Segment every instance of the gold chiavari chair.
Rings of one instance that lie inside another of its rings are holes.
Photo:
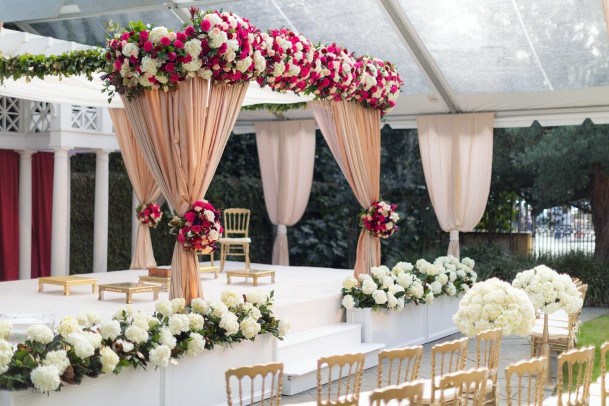
[[[423,395],[424,385],[423,381],[411,381],[413,382],[408,382],[398,385],[393,385],[374,390],[370,396],[370,406],[389,406],[393,404],[400,405],[413,405],[420,401],[421,396]]]
[[[319,358],[317,365],[317,405],[358,405],[362,379],[365,356],[362,352],[357,354],[346,354]],[[327,373],[327,384],[325,388],[322,384],[324,368]],[[338,369],[338,375],[334,374]]]
[[[545,377],[546,359],[542,357],[521,361],[508,365],[505,370],[506,376],[506,400],[507,406],[515,405],[520,406],[541,406],[543,402]],[[516,393],[511,393],[514,386],[516,389]]]
[[[578,328],[579,313],[574,313],[569,315],[567,325],[563,327],[548,326],[548,332],[550,351],[555,351],[559,353],[573,349],[575,345],[576,336]],[[535,325],[531,334],[531,356],[533,357],[541,355],[541,349],[543,342],[543,322]]]
[[[249,249],[251,240],[248,236],[249,231],[250,213],[250,209],[236,208],[231,208],[223,210],[223,218],[224,236],[218,240],[221,245],[220,262],[220,272],[223,272],[225,261],[228,256],[243,256],[245,259],[245,267],[248,272],[250,269],[250,264]]]
[[[595,351],[595,347],[584,347],[586,348],[572,350],[559,355],[558,360],[557,385],[556,396],[546,399],[543,404],[546,405],[569,406],[579,406],[588,405],[590,400],[590,387]]]
[[[460,371],[445,375],[441,377],[438,387],[440,395],[439,401],[439,405],[453,404],[461,406],[481,406],[485,404],[487,391],[486,386],[489,376],[489,370],[486,368],[477,368],[464,371]],[[456,390],[456,399],[452,398],[446,398],[446,395],[451,388]]]
[[[413,347],[407,347],[389,350],[380,351],[378,355],[377,378],[377,387],[380,388],[391,385],[398,385],[407,382],[417,380],[421,361],[423,354],[423,346],[415,346]]]
[[[607,358],[609,354],[609,342],[605,342],[600,349],[600,354],[601,358],[600,362],[601,370],[601,378],[600,382],[601,386],[601,406],[607,406],[609,403],[609,389],[607,386],[609,383],[609,378],[607,370]]]
[[[465,369],[468,344],[468,338],[465,337],[458,340],[451,341],[435,345],[431,350],[432,364],[432,370],[431,379],[424,379],[425,389],[420,404],[425,405],[432,405],[437,403],[438,396],[442,393],[444,400],[448,401],[456,399],[457,394],[456,390],[448,389],[440,392],[438,386],[441,378],[445,375]]]
[[[485,404],[495,404],[497,399],[497,387],[499,363],[499,359],[502,341],[502,328],[498,328],[484,331],[476,335],[476,368],[487,368],[489,371],[489,377],[486,386],[486,400]]]
[[[283,370],[283,363],[271,363],[267,364],[230,369],[225,372],[227,399],[228,406],[232,406],[236,399],[233,399],[233,393],[232,386],[235,381],[238,388],[238,405],[253,405],[257,404],[261,405],[277,406],[280,405],[281,397]],[[247,385],[244,391],[244,383]],[[259,399],[258,404],[255,400]]]

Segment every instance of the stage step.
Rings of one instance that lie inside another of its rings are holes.
[[[282,394],[287,395],[293,395],[316,387],[317,383],[316,373],[318,359],[325,356],[350,353],[366,353],[365,369],[377,365],[378,359],[378,351],[383,348],[385,344],[367,343],[361,343],[361,324],[340,323],[289,334],[283,342],[279,342],[277,348],[277,360],[284,363],[284,376]]]

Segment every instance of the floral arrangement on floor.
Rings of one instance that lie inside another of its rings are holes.
[[[390,270],[385,266],[371,268],[371,274],[360,274],[359,280],[352,276],[345,279],[343,283],[342,294],[343,294],[342,305],[347,309],[370,307],[374,310],[389,309],[401,311],[407,303],[413,302],[416,304],[425,303],[425,289],[421,281],[411,271],[413,267],[410,263],[400,262]]]
[[[458,311],[453,317],[453,321],[461,332],[467,336],[472,337],[481,332],[490,329],[500,327],[504,336],[513,334],[523,336],[529,335],[534,325],[535,319],[535,310],[528,296],[522,290],[514,288],[508,283],[494,277],[483,282],[477,283],[466,293],[460,302]]]
[[[199,252],[204,254],[208,254],[216,249],[215,243],[218,241],[224,230],[220,222],[220,218],[221,214],[219,210],[215,209],[213,205],[206,200],[195,201],[192,206],[182,217],[174,216],[168,225],[171,227],[170,234],[177,235],[177,240],[183,245],[186,250]]]
[[[416,263],[417,276],[428,286],[434,297],[444,294],[451,296],[456,296],[469,290],[475,283],[477,279],[477,273],[473,270],[475,263],[471,258],[463,258],[460,262],[455,256],[440,256],[432,264],[424,259],[419,259]]]
[[[581,309],[583,305],[583,300],[576,286],[569,275],[565,274],[560,274],[545,265],[540,265],[535,268],[518,273],[512,283],[513,287],[521,289],[528,295],[536,310],[540,310],[543,314],[550,314],[559,310],[562,310],[569,314],[575,313]]]
[[[138,205],[136,209],[136,215],[138,219],[141,223],[145,224],[152,228],[156,228],[160,222],[162,217],[162,213],[161,209],[159,205],[154,203],[146,203],[148,204]]]
[[[55,332],[43,325],[34,325],[28,329],[26,340],[14,347],[8,340],[11,325],[7,322],[0,322],[0,389],[17,390],[33,387],[42,392],[58,390],[62,384],[78,384],[86,377],[94,378],[102,374],[111,373],[119,374],[123,368],[166,367],[170,362],[177,363],[178,358],[195,356],[218,345],[228,345],[247,340],[254,341],[257,335],[269,333],[281,340],[290,326],[286,321],[275,318],[273,311],[273,294],[254,292],[242,296],[234,292],[222,292],[221,301],[205,301],[199,298],[193,300],[190,306],[186,306],[184,299],[162,300],[155,302],[155,313],[135,312],[128,307],[117,312],[111,320],[102,321],[97,313],[87,312],[76,317],[67,317],[61,320]]]
[[[397,221],[399,220],[399,216],[397,212],[397,204],[391,204],[381,201],[376,201],[369,208],[360,214],[360,226],[368,231],[372,236],[380,238],[389,238],[394,232],[398,230]]]
[[[262,86],[269,86],[272,90],[282,92],[289,90],[298,93],[311,94],[320,100],[341,100],[354,101],[371,108],[378,109],[384,114],[394,107],[403,82],[393,64],[373,57],[359,56],[336,44],[316,45],[305,37],[287,29],[273,29],[263,34],[246,19],[229,12],[204,11],[191,7],[191,23],[180,32],[173,32],[162,26],[155,27],[141,23],[132,23],[127,27],[118,30],[109,39],[104,53],[105,63],[105,85],[111,99],[115,91],[131,99],[147,89],[174,90],[180,81],[198,77],[229,84],[255,80]]]

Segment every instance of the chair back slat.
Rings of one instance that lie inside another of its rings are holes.
[[[465,371],[459,371],[441,376],[438,387],[440,394],[439,405],[446,404],[453,399],[446,398],[449,389],[453,389],[457,391],[456,395],[460,406],[483,406],[486,399],[486,386],[489,373],[488,368],[478,368]]]
[[[391,385],[384,388],[380,388],[373,391],[370,396],[370,406],[380,406],[401,405],[406,403],[408,405],[414,405],[419,403],[423,395],[424,387],[424,382],[419,380],[411,382],[407,382],[399,385]]]
[[[250,405],[257,404],[262,405],[277,406],[280,404],[283,372],[283,363],[271,363],[266,364],[230,369],[225,372],[225,376],[227,397],[227,404],[231,406],[237,401],[240,406],[246,404]],[[233,399],[232,388],[234,380],[237,382],[238,392],[238,399]],[[244,383],[249,383],[249,393],[244,393]],[[270,387],[266,386],[270,380]],[[260,402],[255,402],[258,397]]]
[[[223,211],[224,230],[224,234],[226,238],[235,237],[248,237],[249,232],[250,210],[242,208],[228,208]]]
[[[377,376],[377,388],[392,385],[399,385],[405,382],[417,380],[421,361],[423,354],[423,346],[416,346],[414,347],[407,347],[389,350],[380,351],[378,355]]]
[[[518,406],[522,405],[541,406],[543,402],[546,362],[545,358],[541,357],[510,364],[506,369],[506,401],[508,406],[515,404]],[[514,387],[512,379],[516,379],[516,384]],[[515,386],[516,393],[511,393]]]
[[[601,406],[605,406],[609,405],[609,388],[607,388],[608,383],[607,380],[607,366],[609,351],[609,342],[606,342],[601,345],[600,352],[601,382],[600,380],[601,388]]]
[[[580,405],[588,404],[592,373],[595,351],[594,347],[584,347],[586,348],[572,350],[559,355],[558,360],[558,369],[557,390],[558,406],[567,405]]]
[[[319,358],[317,365],[317,405],[357,405],[359,400],[365,356],[362,352],[357,354],[346,354]],[[327,385],[323,385],[323,378],[324,370],[327,370]],[[335,385],[333,375],[333,370],[337,371],[338,378]]]

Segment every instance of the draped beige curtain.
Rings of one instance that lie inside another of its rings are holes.
[[[289,254],[287,234],[287,227],[296,224],[301,218],[307,206],[312,183],[315,154],[315,120],[310,120],[296,121],[259,122],[255,124],[257,145],[265,203],[269,217],[272,223],[277,226],[277,233],[273,247],[272,264],[289,265]]]
[[[230,85],[216,84],[200,78],[194,78],[181,83],[179,89],[173,92],[147,91],[130,101],[123,97],[126,111],[136,136],[137,141],[152,173],[166,199],[179,215],[183,215],[194,201],[204,198],[239,112],[248,84]],[[202,292],[195,253],[184,249],[181,244],[176,242],[172,260],[172,266],[170,298],[183,297],[189,302],[193,299],[202,296]]]
[[[608,34],[609,32],[609,0],[603,0],[603,5],[605,17],[606,24]]]
[[[460,258],[459,231],[464,232],[472,231],[484,213],[489,194],[492,165],[494,113],[483,113],[479,114],[463,114],[424,116],[417,117],[419,143],[422,163],[426,182],[432,204],[442,230],[450,233],[448,254]]]
[[[380,112],[374,109],[366,108],[356,103],[342,101],[338,102],[310,102],[309,106],[313,112],[316,121],[333,155],[346,178],[362,208],[367,209],[371,204],[379,199],[380,179]],[[381,259],[381,250],[379,238],[373,237],[364,229],[359,236],[354,272],[356,276],[363,273],[369,273],[371,267],[380,265]]]
[[[160,190],[146,163],[145,159],[138,146],[132,129],[124,109],[111,108],[109,111],[123,158],[124,163],[135,194],[140,204],[156,202],[160,195]],[[145,269],[152,268],[157,266],[152,247],[149,226],[138,222],[138,226],[135,244],[135,248],[130,267],[130,269]]]

